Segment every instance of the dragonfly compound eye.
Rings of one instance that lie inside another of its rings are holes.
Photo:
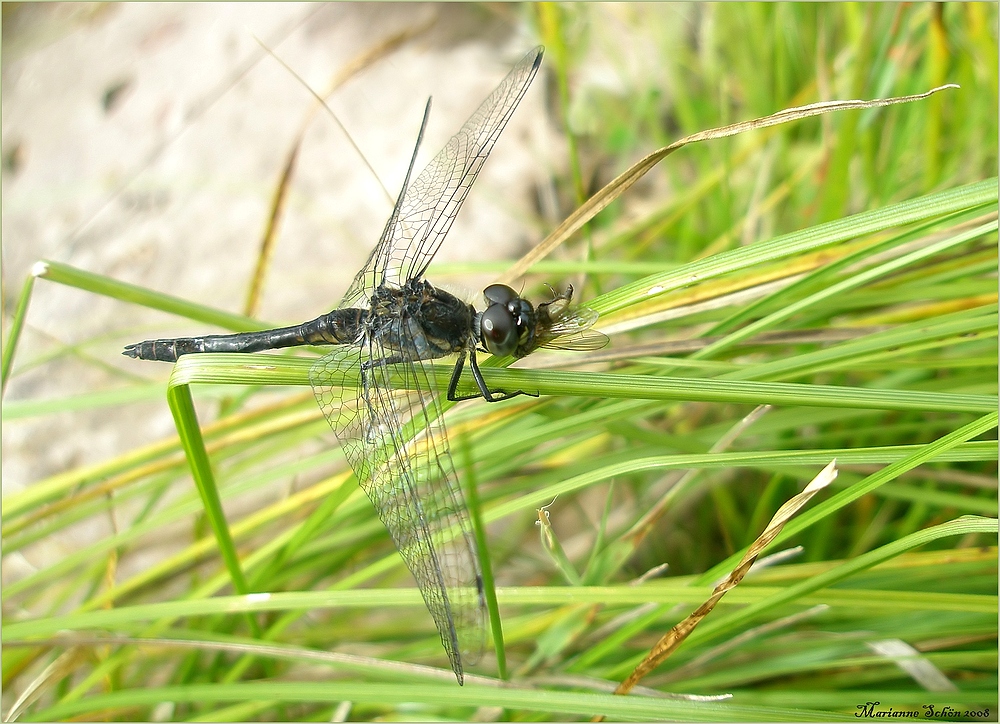
[[[489,305],[498,304],[506,307],[519,298],[518,295],[511,287],[501,284],[493,284],[484,289],[484,296]]]
[[[499,304],[493,304],[483,312],[480,323],[482,340],[488,350],[493,354],[499,356],[506,356],[511,354],[517,346],[519,339],[519,329],[515,319],[510,310],[506,306]]]

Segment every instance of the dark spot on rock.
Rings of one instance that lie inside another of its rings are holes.
[[[131,87],[131,80],[120,80],[107,87],[102,96],[102,106],[106,114],[112,113],[120,103],[124,96],[126,91]]]
[[[24,164],[25,160],[25,154],[24,145],[19,141],[14,141],[2,150],[2,168],[4,172],[13,175],[17,174]]]

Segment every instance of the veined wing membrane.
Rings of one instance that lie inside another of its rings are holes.
[[[463,680],[464,666],[476,662],[484,649],[486,617],[480,570],[470,523],[448,446],[441,402],[433,379],[434,367],[419,360],[391,363],[394,353],[377,339],[367,339],[361,347],[339,350],[319,360],[309,373],[318,402],[341,442],[345,454],[418,585],[460,684]],[[344,373],[350,364],[362,365],[360,385],[349,384]],[[403,384],[395,385],[392,376],[401,376]]]
[[[356,306],[367,298],[366,289],[382,284],[398,287],[410,279],[422,276],[448,232],[482,166],[535,75],[540,64],[543,49],[538,47],[527,53],[404,192],[394,222],[388,224],[377,246],[355,278],[340,306],[345,307]]]

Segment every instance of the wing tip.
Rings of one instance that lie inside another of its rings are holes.
[[[529,50],[528,57],[533,53],[536,55],[532,64],[533,68],[533,71],[537,71],[540,66],[542,59],[545,50],[543,45],[538,45],[530,51]]]

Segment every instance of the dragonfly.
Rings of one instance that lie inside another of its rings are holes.
[[[258,332],[143,341],[126,347],[123,354],[137,359],[173,362],[185,354],[216,352],[246,353],[302,345],[336,345],[336,349],[316,361],[308,374],[317,400],[343,448],[346,457],[415,580],[438,631],[458,683],[463,685],[465,668],[477,662],[485,646],[487,617],[482,572],[467,508],[450,453],[436,368],[429,361],[457,354],[447,385],[447,401],[481,398],[493,403],[530,392],[489,388],[479,368],[477,352],[521,358],[541,347],[585,350],[603,347],[608,338],[592,329],[598,313],[572,303],[572,286],[535,305],[508,286],[494,283],[484,290],[482,310],[423,279],[425,272],[445,238],[484,163],[540,67],[544,48],[537,47],[524,56],[418,176],[410,181],[429,116],[429,99],[404,183],[380,239],[335,310],[302,324]],[[477,392],[461,395],[458,388],[467,359]]]

